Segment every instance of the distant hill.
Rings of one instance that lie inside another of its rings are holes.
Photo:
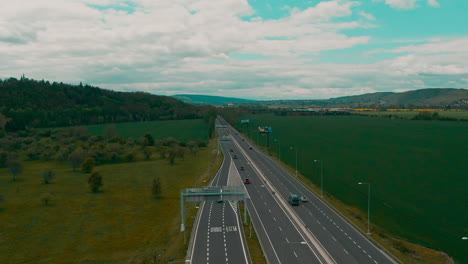
[[[199,105],[209,104],[212,105],[226,105],[232,103],[234,104],[245,103],[253,100],[250,100],[237,98],[225,97],[218,96],[200,95],[185,94],[182,94],[178,95],[173,95],[172,97],[190,104]]]
[[[159,120],[203,118],[209,107],[205,106],[195,106],[167,96],[159,96],[141,92],[118,92],[99,88],[87,85],[73,85],[53,82],[32,80],[23,77],[19,80],[14,78],[0,80],[0,114],[11,120],[6,125],[6,130],[19,130],[28,127],[47,127],[98,124],[103,123]]]
[[[404,92],[400,93],[386,92],[382,92],[360,95],[340,97],[323,100],[290,100],[268,101],[261,101],[262,104],[271,107],[359,107],[382,108],[468,108],[468,89],[433,88],[431,89],[423,89]]]

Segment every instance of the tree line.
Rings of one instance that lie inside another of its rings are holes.
[[[0,80],[0,131],[18,131],[26,128],[41,127],[58,127],[123,122],[146,121],[181,119],[192,119],[203,118],[214,108],[210,106],[197,106],[188,104],[171,97],[154,95],[142,92],[118,92],[82,84],[76,85],[45,81],[38,81],[23,77],[20,79],[12,78]]]

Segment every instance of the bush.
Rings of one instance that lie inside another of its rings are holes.
[[[86,173],[91,173],[95,165],[95,162],[93,158],[89,157],[85,159],[81,166],[81,170]]]
[[[131,162],[134,161],[136,156],[135,153],[131,152],[130,152],[125,155],[125,159],[127,162]]]
[[[147,133],[144,136],[145,141],[144,142],[146,143],[143,143],[148,145],[146,146],[154,146],[154,139],[151,134]]]
[[[207,144],[204,140],[200,139],[198,139],[197,142],[199,148],[204,147],[208,146],[207,145]]]
[[[41,173],[41,177],[43,181],[44,184],[50,184],[55,177],[55,172],[50,169],[46,169]]]
[[[69,155],[69,159],[72,165],[74,171],[83,163],[84,155],[83,151],[79,149],[78,149],[74,151]]]
[[[102,177],[100,173],[98,172],[93,172],[88,179],[88,184],[91,191],[95,193],[98,192],[100,187],[102,187],[103,183]]]
[[[147,148],[145,148],[143,149],[143,153],[144,155],[146,160],[149,160],[151,158],[152,154],[152,153],[151,149]]]

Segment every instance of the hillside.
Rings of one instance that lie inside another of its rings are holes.
[[[422,89],[398,93],[390,92],[382,92],[359,95],[316,100],[311,99],[301,100],[271,100],[267,101],[253,100],[216,96],[182,94],[171,96],[185,102],[196,105],[210,104],[213,105],[226,105],[231,103],[234,105],[246,105],[265,106],[275,108],[317,107],[356,107],[389,108],[468,108],[468,89],[438,88],[432,88],[430,89]]]
[[[288,100],[266,101],[257,101],[266,106],[275,107],[361,107],[384,108],[468,108],[468,89],[436,88],[431,89],[423,89],[399,93],[387,92],[383,92],[360,95],[341,97],[322,100]]]
[[[216,105],[225,105],[231,103],[237,104],[241,103],[245,103],[253,100],[251,100],[236,98],[226,97],[216,96],[200,95],[184,94],[180,94],[178,95],[173,95],[172,97],[190,104],[199,105],[207,104]]]
[[[141,92],[117,92],[86,85],[72,85],[53,82],[32,80],[23,77],[19,80],[13,78],[0,80],[0,113],[10,120],[6,125],[6,130],[19,130],[28,127],[44,127],[99,124],[103,123],[160,120],[201,118],[209,107],[203,106],[195,106],[170,97],[153,95]]]
[[[436,89],[423,89],[399,93],[376,93],[354,96],[342,97],[330,99],[328,101],[333,104],[338,105],[348,105],[352,106],[361,105],[373,105],[392,106],[409,107],[413,106],[428,107],[444,107],[449,105],[458,106],[458,107],[463,106],[463,99],[468,100],[468,89],[447,89],[438,88]],[[468,102],[467,100],[464,104],[468,107]]]

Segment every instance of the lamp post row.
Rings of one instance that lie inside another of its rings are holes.
[[[370,186],[371,184],[367,182],[358,182],[359,185],[368,185],[368,217],[367,234],[370,235],[370,202],[371,204],[370,197]],[[321,196],[323,199],[323,161],[322,159],[320,160],[314,160],[314,162],[320,162],[320,171],[321,169],[320,175],[321,179],[320,183],[321,191]],[[290,149],[295,149],[296,154],[295,156],[296,160],[295,165],[295,175],[297,178],[298,168],[298,151],[297,146],[292,147],[291,145]],[[277,140],[278,144],[278,153],[279,159],[281,162],[281,158],[280,139],[274,139],[275,143]],[[468,237],[462,237],[462,240],[468,240]]]

